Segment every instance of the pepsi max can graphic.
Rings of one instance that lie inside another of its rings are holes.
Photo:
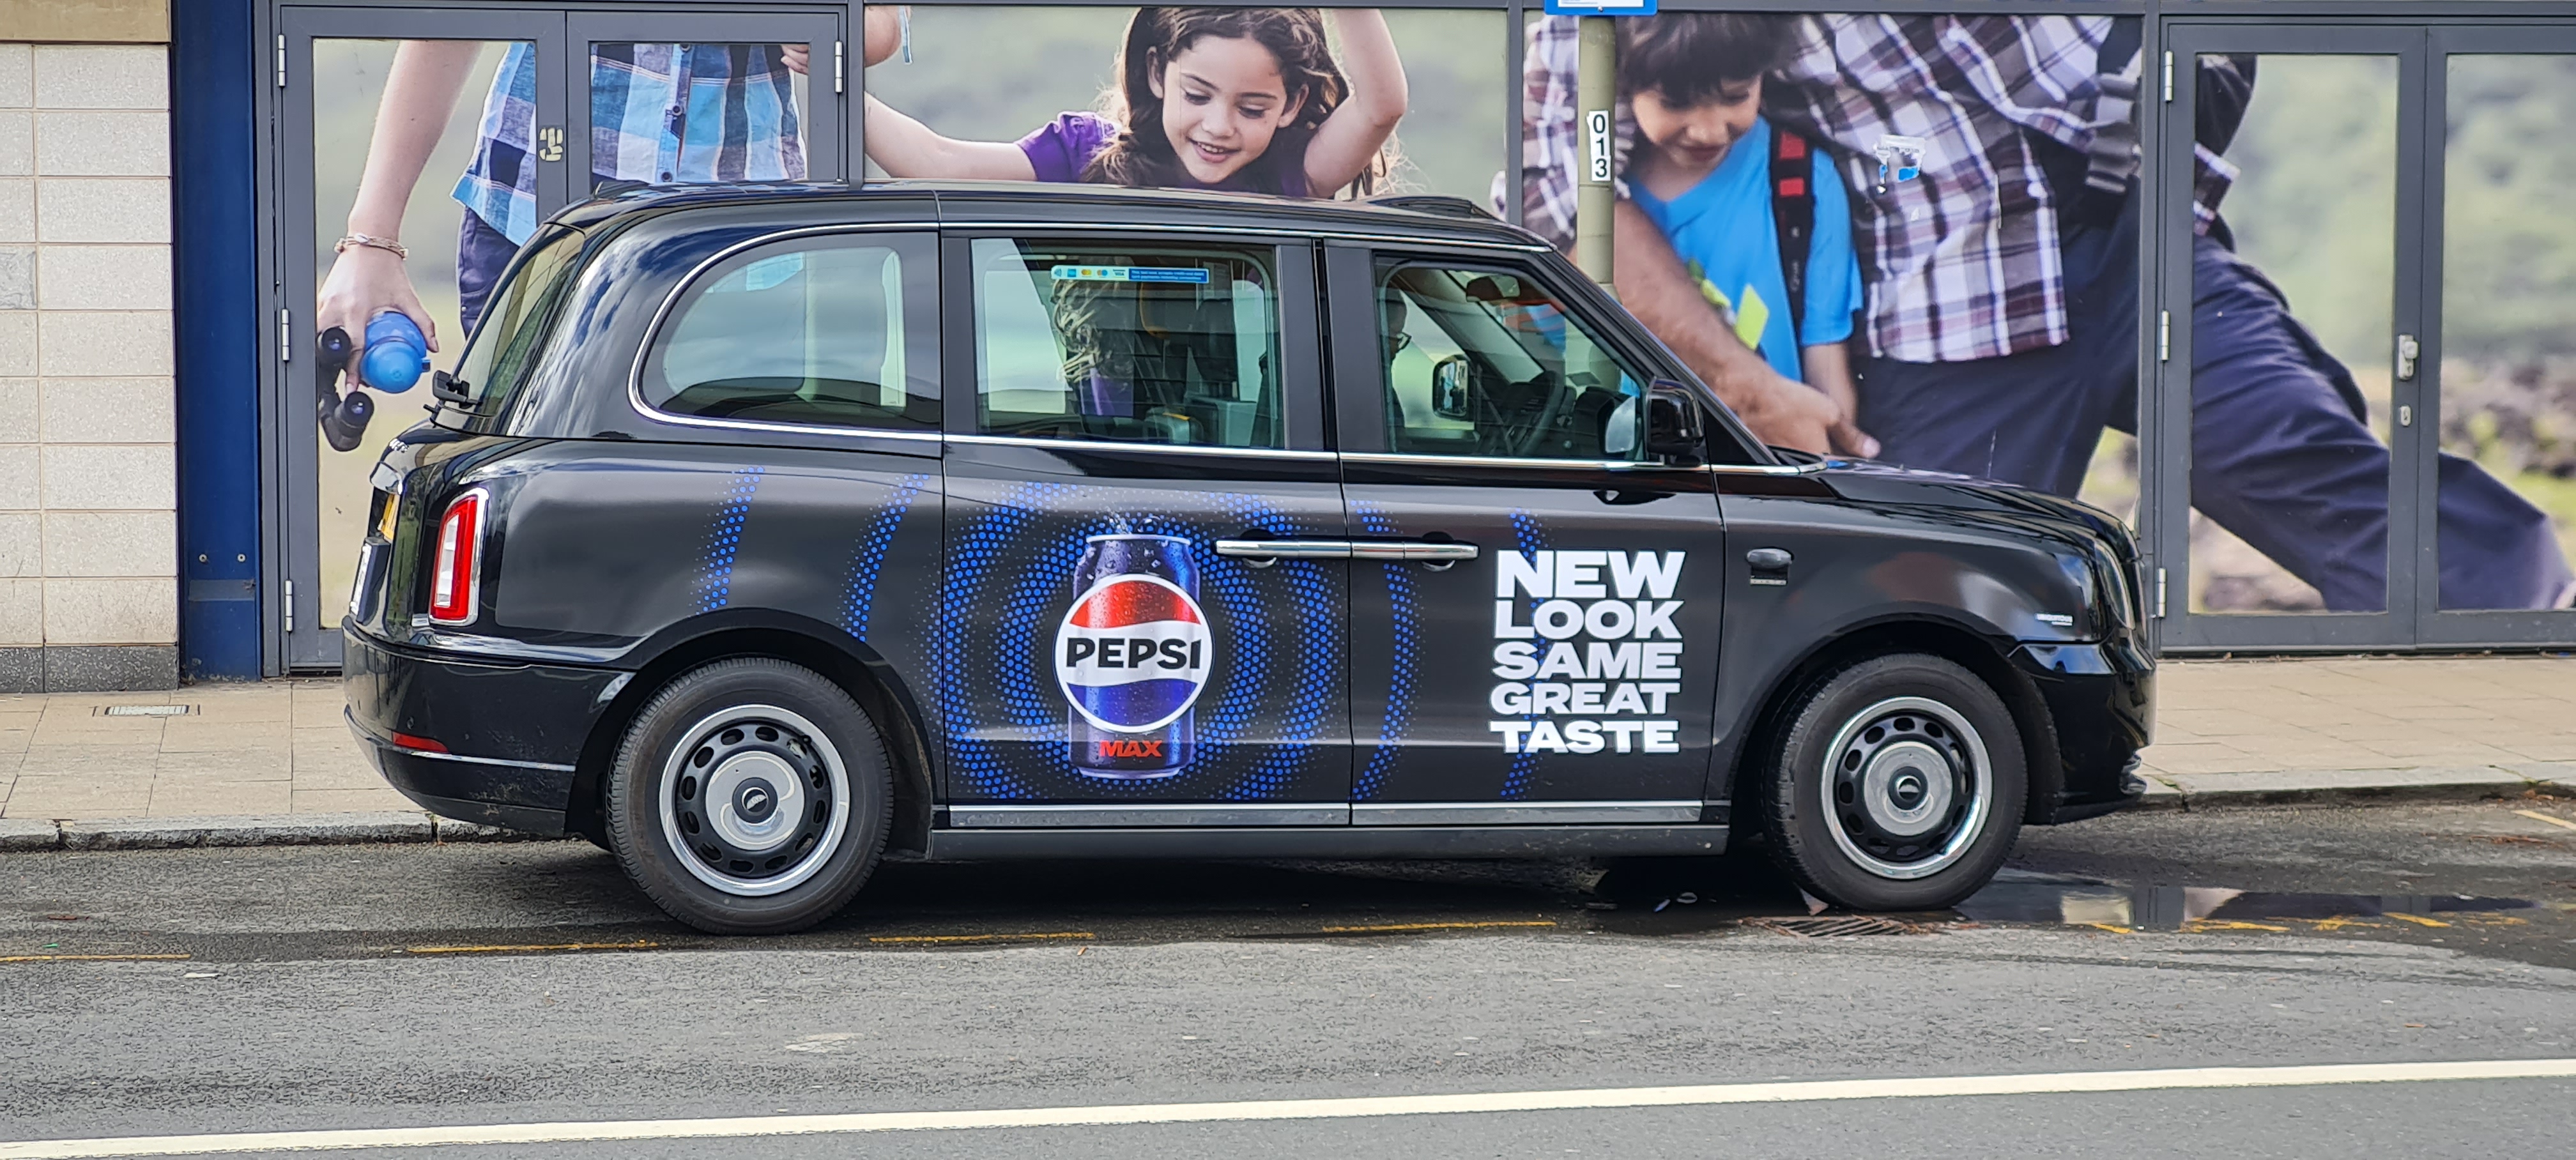
[[[1059,684],[1069,704],[1069,758],[1078,771],[1096,777],[1137,780],[1174,776],[1194,757],[1195,737],[1192,708],[1212,672],[1215,645],[1198,601],[1198,575],[1187,538],[1148,535],[1104,535],[1089,538],[1071,581],[1072,601],[1055,637],[1054,662]]]

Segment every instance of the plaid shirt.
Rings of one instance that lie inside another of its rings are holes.
[[[667,182],[801,179],[806,173],[790,72],[774,44],[601,43],[591,49],[592,179]],[[531,43],[511,43],[485,102],[473,158],[452,196],[516,243],[525,244],[538,225],[533,152],[536,74]]]
[[[2068,338],[2067,294],[2059,252],[2061,194],[2051,191],[2030,134],[2064,144],[2090,160],[2088,182],[2122,189],[2138,163],[2133,111],[2138,67],[2134,54],[2121,75],[2099,76],[2100,50],[2113,25],[2110,17],[1829,15],[1799,18],[1794,58],[1772,76],[1765,109],[1783,124],[1832,148],[1844,160],[1856,218],[1855,241],[1869,286],[1865,328],[1873,354],[1909,362],[1967,361],[2058,345]],[[1576,107],[1577,19],[1546,16],[1532,23],[1524,80],[1524,215],[1527,226],[1563,247],[1571,244],[1581,141]],[[2202,148],[2194,205],[2204,230],[2235,172],[2224,160]],[[1891,136],[1923,139],[1918,178],[1903,180],[1880,166],[1882,142]],[[1623,100],[1615,134],[1621,173],[1636,126]]]

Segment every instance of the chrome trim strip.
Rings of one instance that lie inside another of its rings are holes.
[[[1703,469],[1716,474],[1766,476],[1797,476],[1823,473],[1831,465],[1831,459],[1808,464],[1749,465],[1728,465],[1714,464],[1706,465]]]
[[[942,221],[936,227],[945,230],[1004,230],[1035,237],[1064,232],[1170,233],[1293,239],[1313,239],[1367,242],[1400,249],[1455,246],[1520,253],[1547,253],[1550,247],[1541,242],[1505,242],[1471,239],[1442,238],[1426,242],[1397,235],[1339,231],[1293,229],[1276,226],[1143,225],[1095,222],[1077,223],[1042,221]]]
[[[370,732],[356,720],[353,709],[343,707],[344,722],[356,737],[376,747],[399,754],[472,764],[544,770],[551,772],[575,772],[576,765],[499,759],[425,751],[397,745]]]
[[[1227,539],[1216,541],[1214,547],[1218,555],[1262,559],[1340,559],[1355,556],[1355,545],[1346,541],[1314,540],[1240,540]]]
[[[1351,825],[1508,825],[1513,824],[1698,823],[1704,804],[1695,800],[1656,800],[1652,801],[1542,802],[1355,803],[1351,807]]]
[[[1054,449],[1102,450],[1125,452],[1165,452],[1192,455],[1207,455],[1316,461],[1336,459],[1335,452],[1316,450],[1279,449],[1118,442],[1102,440],[1041,438],[974,434],[950,434],[945,437],[948,442],[969,444]]]
[[[1224,826],[1337,826],[1347,824],[1351,808],[1341,803],[1122,803],[1093,805],[950,805],[947,812],[951,826],[982,828]]]
[[[1506,457],[1374,452],[1341,452],[1341,457],[1348,461],[1397,465],[1457,465],[1517,468],[1546,467],[1624,470],[1654,469],[1673,470],[1668,464],[1651,461],[1556,459],[1529,457]]]

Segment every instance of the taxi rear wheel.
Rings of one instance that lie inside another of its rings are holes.
[[[1795,711],[1772,762],[1761,819],[1776,860],[1807,892],[1836,905],[1863,911],[1923,910],[1950,907],[1984,886],[2009,854],[2017,835],[2026,791],[2025,756],[2014,719],[2000,697],[1973,673],[1950,661],[1924,654],[1897,654],[1868,659],[1839,671],[1813,690]]]
[[[700,930],[721,934],[783,933],[807,928],[839,911],[868,880],[887,838],[892,790],[890,762],[878,729],[842,689],[812,671],[778,660],[737,658],[687,672],[651,699],[630,725],[610,776],[605,812],[609,845],[632,880],[673,917]]]

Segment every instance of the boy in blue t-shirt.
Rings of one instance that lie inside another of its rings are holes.
[[[1630,101],[1637,129],[1624,174],[1629,198],[1660,228],[1701,289],[1739,337],[1785,376],[1819,388],[1849,407],[1854,394],[1850,360],[1845,347],[1862,301],[1845,188],[1833,162],[1801,141],[1789,141],[1783,158],[1805,157],[1812,207],[1803,309],[1792,310],[1774,206],[1774,127],[1759,114],[1764,74],[1781,64],[1794,48],[1792,19],[1752,14],[1668,13],[1619,20],[1619,93]]]

